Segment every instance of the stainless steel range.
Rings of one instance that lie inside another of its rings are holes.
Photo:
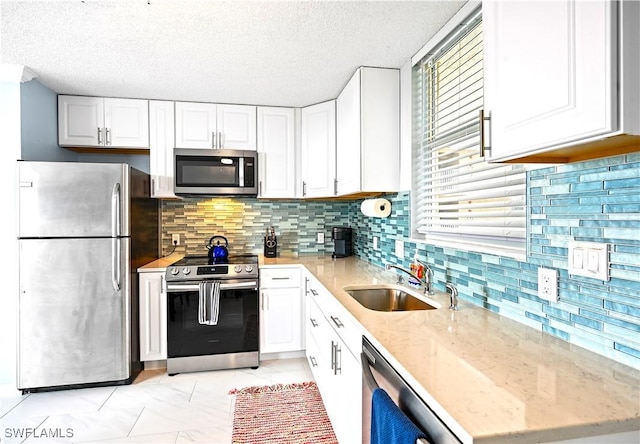
[[[228,256],[224,263],[212,263],[208,256],[188,256],[167,268],[166,276],[167,286],[167,344],[168,348],[167,371],[169,375],[186,372],[249,367],[257,368],[259,364],[259,282],[258,259],[255,255]]]

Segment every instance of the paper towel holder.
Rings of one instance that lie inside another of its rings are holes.
[[[364,200],[361,204],[361,211],[365,216],[376,217],[389,217],[391,210],[391,202],[386,199],[380,198],[375,199],[368,199]]]

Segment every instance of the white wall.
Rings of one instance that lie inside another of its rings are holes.
[[[411,88],[412,86],[412,67],[410,59],[400,70],[400,136],[400,175],[401,180],[400,189],[408,192],[411,188],[411,170],[412,166],[411,162],[412,134],[411,130],[412,94]]]

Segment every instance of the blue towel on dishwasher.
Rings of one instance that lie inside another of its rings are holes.
[[[371,435],[370,444],[415,444],[417,439],[426,437],[424,433],[404,414],[384,390],[380,388],[376,388],[373,392],[372,399],[371,430]]]

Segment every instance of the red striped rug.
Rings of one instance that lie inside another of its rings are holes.
[[[337,440],[326,412],[322,399],[315,382],[300,383],[233,389],[228,393],[236,395],[233,424],[232,443],[270,444],[274,443],[291,444],[321,443],[328,444],[337,444]]]

